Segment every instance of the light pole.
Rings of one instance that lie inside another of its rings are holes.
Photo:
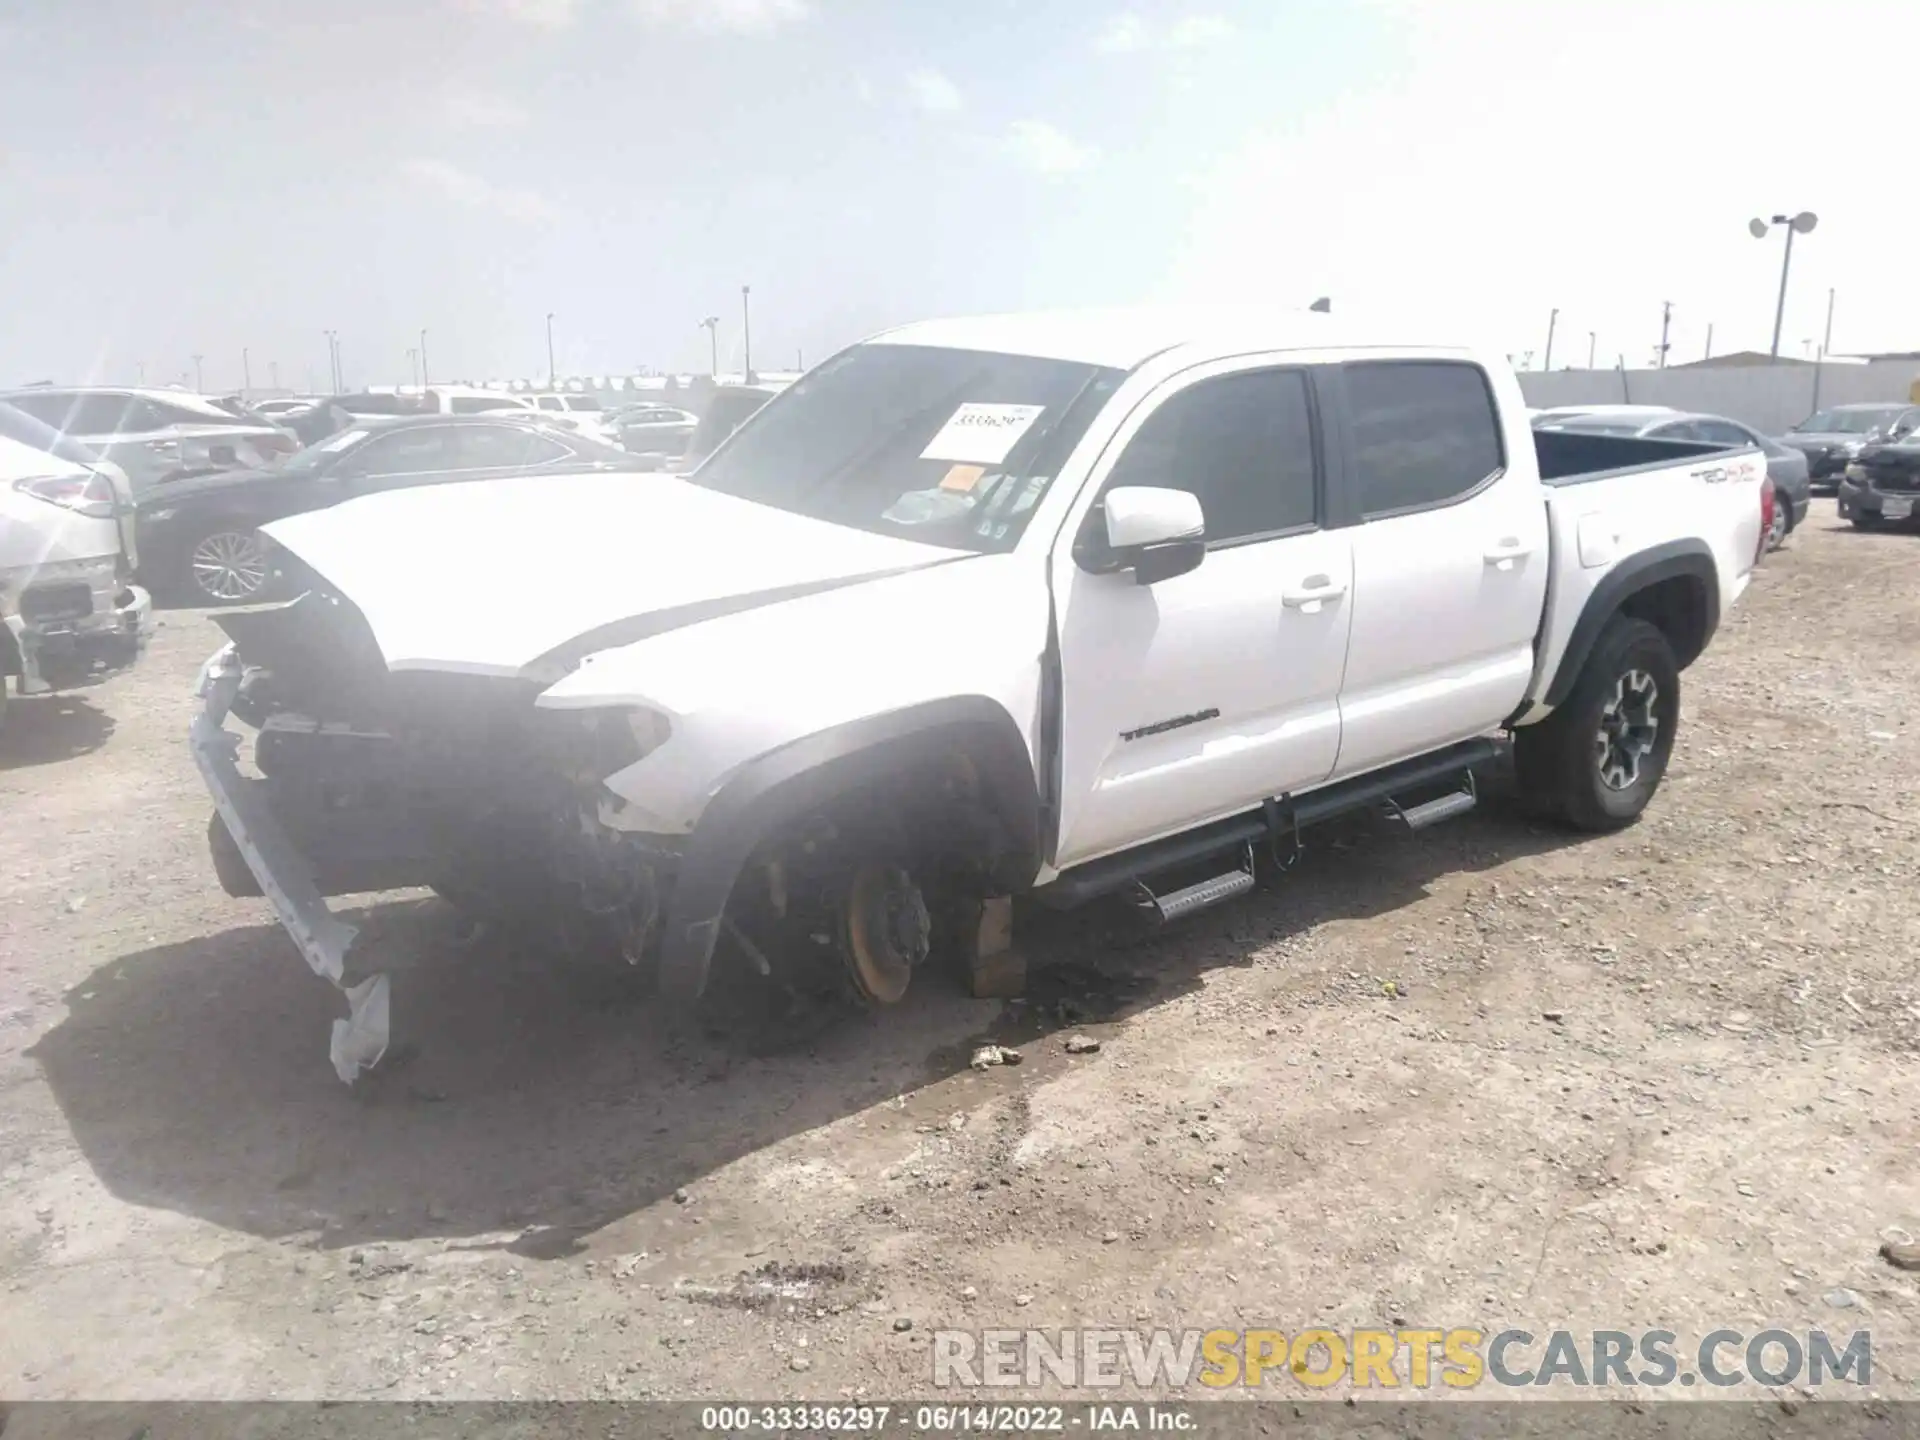
[[[419,352],[417,347],[408,348],[407,354],[409,362],[409,370],[415,388],[420,388],[419,365]]]
[[[419,356],[421,382],[423,389],[429,382],[428,355],[426,345],[427,330],[423,328],[419,334]]]
[[[270,379],[270,385],[277,392],[280,388],[279,368],[277,361],[269,363]]]
[[[553,330],[554,312],[549,312],[546,316],[546,333],[549,364],[549,390],[557,390],[557,369],[555,361]]]
[[[328,343],[330,385],[333,392],[337,394],[341,391],[340,371],[336,331],[330,329],[323,331]]]
[[[1704,359],[1711,359],[1712,355],[1713,333],[1714,327],[1711,321],[1707,328],[1706,341]]]
[[[1818,411],[1824,359],[1831,353],[1831,334],[1835,297],[1835,289],[1830,287],[1824,336],[1815,370],[1812,409]]]
[[[243,399],[249,397],[251,390],[250,367],[250,351],[243,346],[242,358],[243,366],[243,382],[242,393]]]
[[[710,315],[699,322],[701,328],[707,329],[710,335],[710,375],[717,378],[717,327],[720,322],[720,317]]]
[[[744,383],[750,384],[754,381],[751,362],[750,313],[750,286],[742,285],[741,290],[743,309],[743,374]]]
[[[1661,340],[1657,352],[1657,368],[1665,369],[1669,350],[1670,321],[1673,302],[1663,301],[1663,310]]]
[[[197,393],[204,393],[203,372],[203,356],[195,353],[191,358],[195,368],[195,389]]]
[[[1803,211],[1794,215],[1776,214],[1768,221],[1755,217],[1749,224],[1749,232],[1757,239],[1764,239],[1772,226],[1786,227],[1786,236],[1771,351],[1771,358],[1778,359],[1794,234],[1811,232],[1817,224],[1817,217],[1812,211]]]
[[[1555,332],[1559,310],[1555,308],[1551,310],[1543,364],[1543,371],[1550,371]]]
[[[1589,331],[1589,353],[1588,370],[1593,370],[1596,364],[1597,332]]]

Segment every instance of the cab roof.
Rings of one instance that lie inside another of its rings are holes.
[[[879,334],[867,343],[925,346],[1033,356],[1130,370],[1163,351],[1186,346],[1227,351],[1350,348],[1465,350],[1458,337],[1437,339],[1403,323],[1384,325],[1301,309],[1249,306],[1228,308],[1151,307],[1007,313],[916,322]]]

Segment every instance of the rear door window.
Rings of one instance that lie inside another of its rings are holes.
[[[1505,454],[1496,408],[1485,373],[1470,363],[1451,361],[1382,361],[1343,365],[1350,430],[1351,467],[1364,516],[1374,519],[1450,504],[1474,492],[1505,469]]]

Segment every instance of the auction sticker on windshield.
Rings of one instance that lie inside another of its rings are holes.
[[[921,453],[921,458],[958,464],[992,466],[1003,462],[1014,446],[1045,410],[1043,405],[969,402],[961,405],[944,424]]]

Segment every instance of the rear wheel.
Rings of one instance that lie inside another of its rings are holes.
[[[1851,517],[1851,524],[1855,529],[1864,531],[1879,529],[1883,523],[1881,515],[1877,512],[1872,512],[1856,509]]]
[[[1515,760],[1522,789],[1556,818],[1578,829],[1604,833],[1633,823],[1645,809],[1663,778],[1675,740],[1679,707],[1679,668],[1665,634],[1648,622],[1619,616],[1603,631],[1568,700],[1545,721],[1515,731]]]

